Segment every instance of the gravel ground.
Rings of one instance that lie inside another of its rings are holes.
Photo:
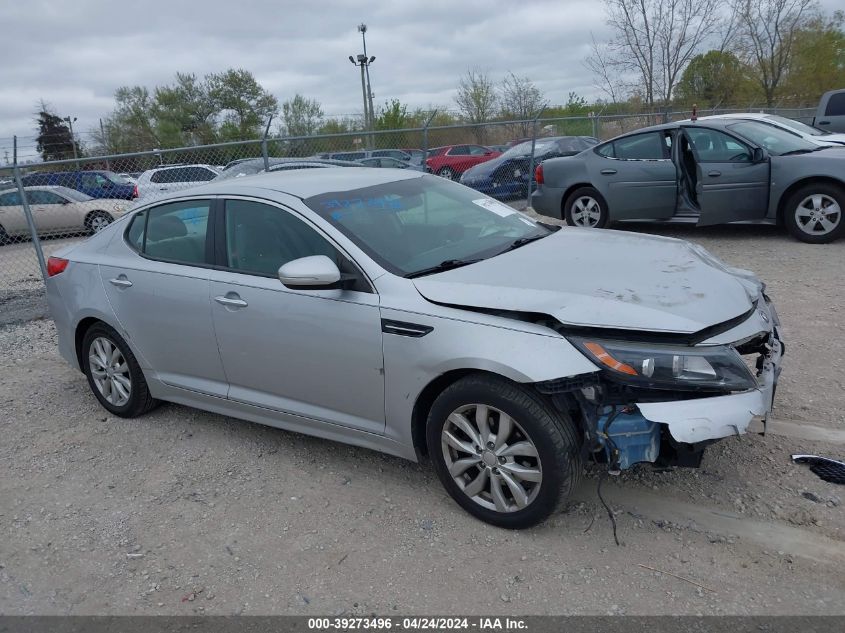
[[[807,451],[845,458],[845,444],[766,435],[731,438],[709,449],[701,469],[658,472],[640,466],[602,484],[613,507],[622,546],[615,546],[609,521],[595,494],[599,474],[591,470],[570,505],[542,526],[521,533],[494,528],[468,517],[445,495],[428,464],[415,465],[391,457],[169,404],[140,419],[113,418],[97,405],[82,376],[65,365],[57,355],[54,328],[49,319],[0,326],[0,614],[340,614],[472,613],[567,614],[845,614],[845,548],[843,490],[790,463],[789,453]],[[845,429],[843,300],[834,280],[845,277],[845,241],[823,247],[802,245],[766,227],[728,227],[700,230],[639,225],[635,229],[693,239],[730,264],[755,270],[767,283],[782,320],[788,348],[776,403],[776,418],[836,430]]]

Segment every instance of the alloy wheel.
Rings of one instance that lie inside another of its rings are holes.
[[[597,226],[601,217],[601,207],[597,200],[588,196],[581,196],[573,202],[571,210],[571,215],[574,222],[577,226],[592,228]]]
[[[102,214],[95,214],[90,221],[90,227],[93,233],[97,233],[104,229],[111,223],[111,219],[106,216]]]
[[[533,502],[539,492],[542,479],[542,470],[536,446],[521,426],[506,413],[494,407],[481,404],[469,404],[461,407],[449,415],[441,433],[441,444],[446,466],[451,477],[464,494],[484,508],[507,513],[524,509]]]
[[[842,219],[842,211],[836,200],[827,194],[813,194],[805,198],[800,202],[795,211],[795,218],[797,226],[804,232],[810,235],[818,236],[825,235],[835,230],[839,225]]]
[[[124,406],[130,399],[132,387],[131,377],[128,364],[122,353],[115,343],[104,337],[99,337],[93,340],[89,348],[89,368],[95,385],[102,397],[109,403],[117,407]]]

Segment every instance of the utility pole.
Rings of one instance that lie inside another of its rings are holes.
[[[77,145],[75,137],[73,130],[73,122],[77,121],[77,117],[72,118],[69,116],[63,119],[68,123],[71,137],[74,160],[76,161],[76,168],[78,172],[80,170],[80,166],[78,158]]]
[[[103,122],[101,117],[99,123],[101,134],[101,139],[103,147],[103,151],[106,155],[111,154],[110,143],[108,143],[105,135]],[[111,169],[108,159],[106,161],[106,169],[109,170]]]

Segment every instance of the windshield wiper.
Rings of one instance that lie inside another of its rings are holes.
[[[521,247],[525,245],[548,236],[551,232],[533,236],[519,238],[513,241],[503,252],[507,252]]]
[[[819,150],[820,149],[824,149],[823,147],[819,147],[813,149],[805,148],[788,151],[780,154],[780,156],[798,155],[802,154],[811,153]]]
[[[482,260],[480,259],[461,260],[459,259],[449,259],[451,260],[446,260],[434,266],[409,273],[403,277],[410,279],[453,269],[475,263]]]

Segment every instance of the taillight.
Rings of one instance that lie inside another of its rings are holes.
[[[139,192],[137,184],[135,185],[134,185],[132,197],[134,198],[138,198],[139,196]]]
[[[535,170],[535,182],[539,185],[544,184],[544,179],[543,168],[542,164],[538,164]]]
[[[61,258],[51,256],[48,260],[47,265],[47,270],[48,278],[59,274],[65,271],[69,263],[69,260]]]

